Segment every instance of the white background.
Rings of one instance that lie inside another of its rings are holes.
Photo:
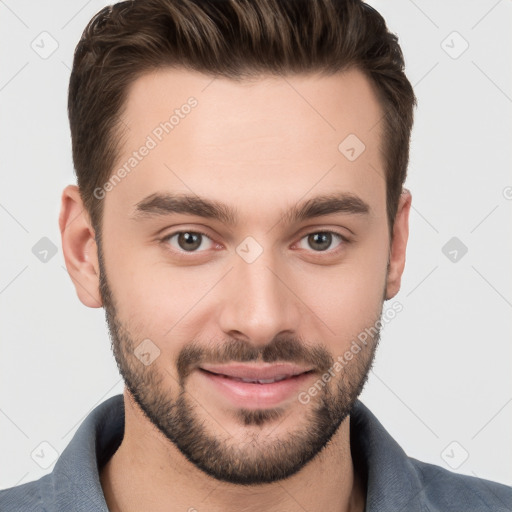
[[[512,105],[512,2],[505,0],[425,0],[385,2],[376,0],[369,2],[382,13],[390,29],[398,35],[405,55],[408,75],[418,98],[407,186],[413,194],[410,241],[402,289],[396,298],[405,308],[384,330],[376,364],[361,398],[410,456],[459,471],[512,485],[512,359],[511,355],[512,261],[511,221]],[[87,2],[0,0],[0,153],[1,163],[0,208],[1,242],[0,284],[1,340],[0,375],[0,489],[37,479],[53,469],[51,446],[60,454],[86,415],[99,403],[124,389],[110,347],[102,309],[88,309],[79,302],[64,265],[57,222],[62,188],[74,179],[66,108],[68,83],[73,50],[87,21],[107,2],[94,0]],[[33,254],[32,247],[43,237],[48,237],[58,250],[45,264]],[[454,263],[441,250],[455,236],[469,249]],[[44,60],[30,45],[50,51],[53,39],[59,46]],[[42,452],[46,453],[41,468],[30,454]]]

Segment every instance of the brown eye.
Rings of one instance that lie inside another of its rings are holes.
[[[310,246],[321,251],[327,250],[330,246],[332,242],[332,235],[329,233],[316,233],[308,235],[308,242]]]
[[[347,240],[341,235],[337,233],[328,231],[323,231],[319,232],[311,233],[301,239],[300,244],[301,248],[308,249],[312,249],[316,252],[324,252],[334,248],[332,246],[336,239],[339,241],[338,246],[343,244],[341,243]],[[303,246],[305,240],[307,247]]]
[[[202,239],[202,235],[196,233],[184,232],[178,235],[177,241],[179,246],[183,249],[187,251],[193,251],[201,246]]]
[[[163,241],[167,242],[176,250],[180,252],[202,252],[197,250],[201,247],[201,250],[208,249],[208,240],[211,244],[211,241],[209,237],[203,233],[190,231],[181,231],[172,234],[164,238]],[[207,247],[204,247],[205,243]]]

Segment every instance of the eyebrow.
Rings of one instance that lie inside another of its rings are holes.
[[[237,209],[218,201],[188,194],[155,193],[148,196],[137,203],[131,218],[137,220],[177,214],[193,215],[219,221],[228,225],[235,225],[238,217]],[[300,202],[281,214],[282,221],[291,224],[314,218],[331,214],[366,215],[370,214],[370,206],[359,197],[351,193],[335,193],[319,196]]]

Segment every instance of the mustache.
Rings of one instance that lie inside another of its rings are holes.
[[[256,362],[283,362],[301,364],[314,367],[317,372],[324,373],[334,364],[334,359],[323,345],[310,346],[297,338],[285,337],[275,337],[268,345],[256,346],[247,341],[234,338],[231,338],[216,344],[203,345],[197,341],[193,341],[182,349],[177,359],[177,369],[180,383],[183,383],[193,370],[206,363],[213,364],[220,364]]]

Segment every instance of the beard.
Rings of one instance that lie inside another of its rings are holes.
[[[307,405],[301,404],[300,424],[279,435],[275,432],[280,423],[291,413],[283,407],[253,410],[240,408],[233,413],[238,426],[245,426],[244,439],[230,435],[226,430],[215,433],[212,428],[219,422],[205,420],[205,410],[200,401],[187,391],[187,377],[203,363],[264,362],[285,362],[301,364],[315,368],[319,382],[323,374],[333,367],[335,360],[322,345],[308,346],[296,337],[275,337],[268,345],[258,347],[239,339],[228,339],[213,346],[192,341],[182,348],[176,360],[177,381],[166,368],[161,368],[154,362],[146,366],[133,353],[141,340],[128,330],[117,312],[114,298],[106,276],[100,241],[98,239],[98,252],[100,275],[100,290],[111,340],[114,357],[126,387],[147,419],[196,467],[217,480],[243,485],[257,485],[274,482],[287,478],[298,472],[324,449],[351,411],[366,382],[374,360],[375,352],[380,338],[381,310],[371,327],[375,332],[371,341],[344,366],[339,374],[320,389]]]

